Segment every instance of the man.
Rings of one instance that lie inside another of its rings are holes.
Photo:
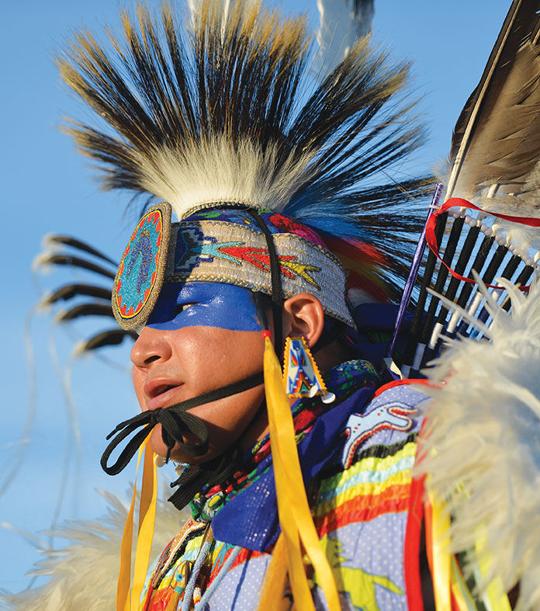
[[[149,192],[169,203],[152,208],[141,219],[123,255],[115,283],[112,308],[121,327],[140,333],[132,351],[133,380],[143,414],[119,425],[101,463],[111,475],[122,469],[151,430],[151,448],[164,458],[187,464],[171,499],[179,509],[190,502],[193,517],[172,540],[155,565],[141,598],[144,609],[188,608],[202,597],[213,608],[256,608],[262,586],[262,606],[293,597],[297,606],[345,607],[405,607],[408,595],[402,559],[408,513],[418,418],[417,391],[392,390],[401,399],[391,406],[372,397],[382,383],[380,349],[375,364],[359,359],[358,345],[368,345],[352,315],[365,327],[371,306],[395,296],[417,220],[395,210],[404,188],[411,202],[425,193],[422,180],[362,186],[359,182],[416,148],[421,134],[408,118],[408,111],[387,103],[403,84],[407,69],[387,67],[383,57],[371,56],[363,40],[309,98],[305,93],[307,45],[301,21],[280,21],[257,6],[234,3],[224,12],[220,3],[204,2],[191,32],[186,35],[165,8],[159,28],[142,8],[137,27],[124,18],[125,44],[115,41],[111,57],[90,38],[81,38],[60,65],[65,81],[117,131],[118,136],[76,124],[71,130],[81,148],[104,164],[107,186]],[[137,560],[132,584],[127,569],[121,569],[117,608],[139,599],[142,561]],[[275,353],[285,359],[286,400],[280,375],[276,383]],[[124,442],[126,446],[114,463],[110,453]]]
[[[321,302],[313,293],[299,292],[284,300],[282,308],[283,337],[296,338],[294,346],[285,347],[286,373],[302,400],[291,398],[294,426],[313,518],[335,576],[341,607],[373,607],[377,605],[406,606],[404,568],[396,549],[403,547],[416,445],[414,439],[420,420],[414,403],[422,397],[416,392],[391,389],[392,399],[376,399],[367,406],[381,380],[369,361],[350,360],[355,351],[347,343],[347,326],[339,338],[339,324],[324,312],[333,305]],[[144,598],[147,609],[186,604],[186,596],[198,603],[202,592],[212,608],[252,608],[258,605],[255,593],[261,589],[278,533],[278,512],[274,490],[267,416],[264,407],[264,386],[256,386],[195,407],[188,412],[203,422],[209,433],[201,456],[192,457],[201,440],[200,434],[180,427],[174,446],[157,426],[152,433],[152,447],[159,455],[206,468],[192,481],[184,477],[197,468],[189,467],[179,481],[180,488],[172,499],[181,507],[190,499],[193,517],[167,547],[154,570]],[[180,250],[183,257],[196,257],[199,266],[190,268],[190,277],[212,272],[216,257],[226,256],[231,273],[229,284],[191,280],[174,283],[165,281],[148,321],[132,348],[133,381],[144,415],[159,412],[155,422],[170,426],[159,418],[173,409],[176,417],[186,412],[178,410],[179,403],[257,376],[262,370],[264,347],[263,330],[272,313],[272,303],[248,290],[234,285],[232,254],[231,242],[255,250],[263,235],[253,232],[250,213],[219,208],[217,212],[223,220],[216,222],[216,212],[197,212],[178,225],[178,233],[203,232],[193,251]],[[115,297],[123,310],[122,298],[126,272],[140,235],[134,235],[121,264]],[[275,241],[302,233],[304,243],[310,229],[289,222],[286,234],[273,233]],[[319,364],[328,388],[320,401],[315,398]],[[204,242],[212,244],[212,262],[201,260]],[[374,544],[375,556],[358,545],[364,536]],[[300,502],[302,482],[294,482],[295,501]],[[211,230],[234,239],[220,244]],[[233,470],[224,471],[220,455]],[[122,423],[118,432],[122,437],[128,423]],[[230,222],[232,218],[244,221],[240,227]],[[113,474],[120,467],[104,465]],[[178,270],[178,258],[169,267]],[[310,273],[318,278],[314,265]],[[311,347],[318,363],[311,359]],[[330,276],[335,284],[340,276]]]
[[[141,8],[136,25],[124,17],[125,42],[112,39],[112,52],[101,47],[89,36],[81,36],[60,64],[65,81],[109,124],[103,131],[77,123],[70,129],[81,149],[101,164],[105,186],[150,194],[164,201],[144,212],[124,252],[113,288],[113,311],[122,329],[139,334],[132,351],[133,381],[142,412],[117,426],[101,462],[110,475],[122,470],[142,445],[145,449],[136,556],[131,580],[131,550],[136,493],[125,524],[116,609],[229,609],[310,608],[417,609],[432,598],[431,585],[420,578],[423,480],[412,478],[425,394],[404,383],[386,382],[383,363],[390,325],[386,301],[397,298],[417,223],[414,213],[397,213],[404,192],[410,202],[424,196],[425,180],[375,183],[376,176],[419,145],[421,133],[394,99],[405,79],[405,67],[389,68],[383,57],[370,54],[363,40],[328,77],[314,84],[306,73],[307,45],[301,21],[282,21],[257,7],[234,2],[224,11],[220,2],[203,2],[192,31],[184,32],[165,8],[159,25]],[[156,499],[155,464],[150,451],[181,466],[171,501],[177,508],[190,507],[191,517],[171,539],[146,577]],[[441,513],[435,500],[428,508],[427,545],[438,607],[444,608],[450,579],[460,593],[468,591],[462,576],[441,569]],[[114,461],[112,452],[125,445]]]

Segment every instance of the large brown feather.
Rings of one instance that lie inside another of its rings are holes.
[[[540,207],[538,200],[538,164],[540,149],[540,125],[537,121],[540,107],[539,10],[538,0],[514,0],[509,11],[480,81],[467,102],[457,122],[453,136],[451,156],[452,164],[448,186],[447,197],[454,196],[477,199],[488,190],[503,207],[514,208],[518,205],[523,216]]]

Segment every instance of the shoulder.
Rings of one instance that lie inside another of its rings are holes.
[[[342,497],[350,502],[359,495],[367,494],[367,498],[372,498],[376,486],[377,494],[382,493],[385,488],[400,484],[410,485],[417,449],[416,439],[423,422],[423,404],[428,398],[421,386],[408,382],[392,383],[380,387],[370,401],[365,405],[359,405],[358,410],[351,413],[345,424],[335,462],[320,480],[320,500],[329,501],[335,497]]]
[[[428,398],[421,388],[407,383],[392,383],[379,388],[366,405],[361,405],[349,415],[343,435],[338,465],[320,481],[313,506],[314,521],[332,566],[339,568],[346,604],[344,608],[407,609],[404,563],[405,536],[413,488],[413,473],[417,450],[416,437],[422,425],[422,404]]]

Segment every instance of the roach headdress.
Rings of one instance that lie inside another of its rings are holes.
[[[411,118],[411,103],[398,104],[395,99],[406,79],[407,65],[390,66],[384,54],[370,54],[367,39],[361,40],[335,70],[317,83],[308,71],[310,49],[302,20],[281,21],[254,3],[233,2],[226,14],[220,2],[203,2],[191,29],[181,28],[169,8],[164,8],[160,19],[153,20],[145,9],[139,8],[136,22],[123,15],[124,41],[112,39],[110,51],[101,46],[88,34],[80,35],[59,65],[66,83],[107,123],[102,129],[79,123],[71,123],[68,128],[82,152],[95,159],[102,173],[102,186],[107,189],[124,189],[170,203],[179,220],[199,209],[234,204],[277,212],[321,232],[328,247],[349,264],[349,286],[367,287],[367,292],[399,298],[400,280],[407,272],[411,243],[415,241],[419,225],[415,203],[425,190],[424,181],[386,179],[393,166],[418,147],[423,134]]]

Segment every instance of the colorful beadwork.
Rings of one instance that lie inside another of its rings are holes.
[[[382,405],[376,409],[364,415],[358,414],[352,414],[348,420],[346,429],[347,441],[343,450],[343,465],[347,469],[353,464],[358,448],[369,438],[379,432],[385,430],[392,430],[406,432],[412,429],[414,425],[412,417],[417,414],[416,408],[398,402],[394,402],[386,405]]]
[[[124,251],[115,279],[112,302],[115,316],[123,328],[131,328],[144,325],[151,312],[162,286],[167,258],[168,244],[171,210],[169,204],[160,204],[150,210],[141,218],[130,239]]]
[[[184,274],[198,267],[203,263],[210,264],[217,260],[229,262],[237,266],[244,264],[250,265],[263,272],[270,273],[270,256],[267,248],[250,245],[243,241],[220,241],[219,237],[206,234],[196,227],[190,226],[178,232],[174,262],[174,266],[170,273],[174,275]],[[300,262],[295,255],[281,255],[279,258],[282,275],[286,278],[292,279],[299,277],[318,290],[321,288],[312,275],[321,271],[321,267]]]
[[[290,398],[311,397],[318,395],[326,395],[327,391],[326,386],[319,371],[318,367],[304,338],[300,337],[295,338],[287,337],[285,345],[284,378],[285,392]]]
[[[215,282],[228,283],[271,295],[270,259],[264,234],[250,222],[244,223],[246,213],[238,211],[208,211],[171,226],[171,250],[164,281],[170,283],[199,282]],[[272,231],[281,269],[283,291],[285,298],[304,292],[310,292],[318,297],[326,313],[349,325],[355,326],[345,299],[346,287],[345,275],[337,259],[311,236],[310,230],[297,224],[293,226],[282,223],[282,228],[291,232],[281,232],[267,219],[267,224]]]

